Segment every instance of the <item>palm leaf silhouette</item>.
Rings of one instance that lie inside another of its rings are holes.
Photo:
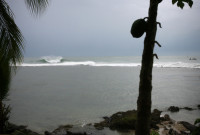
[[[9,86],[11,78],[11,74],[12,66],[10,66],[10,64],[14,65],[14,69],[18,68],[17,67],[16,64],[22,62],[23,57],[24,43],[23,41],[24,39],[19,29],[15,23],[14,19],[14,15],[8,4],[4,0],[0,0],[0,134],[5,132],[5,124],[8,120],[9,119],[10,107],[5,105],[3,102],[7,98],[9,90]],[[26,6],[30,9],[33,14],[38,15],[44,11],[48,4],[48,0],[25,0]]]

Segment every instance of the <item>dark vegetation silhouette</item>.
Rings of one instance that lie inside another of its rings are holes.
[[[131,32],[133,36],[139,38],[146,31],[146,36],[144,42],[144,48],[142,58],[142,65],[140,73],[139,94],[137,105],[138,114],[137,115],[137,120],[136,135],[150,135],[150,126],[151,102],[152,80],[153,57],[159,58],[153,51],[156,43],[160,47],[162,46],[155,40],[157,28],[157,24],[162,25],[156,21],[157,15],[158,5],[163,0],[150,0],[149,13],[148,17],[143,19],[138,20],[133,26]],[[8,5],[5,0],[0,0],[0,133],[5,133],[6,125],[8,121],[9,117],[10,107],[2,102],[7,99],[8,94],[9,90],[9,86],[11,75],[11,63],[16,70],[16,63],[21,62],[23,58],[23,37],[21,33],[14,20],[13,13]],[[31,13],[37,16],[44,11],[48,4],[48,0],[25,0],[26,5],[30,9]],[[172,0],[172,3],[183,9],[185,2],[192,8],[193,2],[192,0]],[[135,34],[135,29],[138,30]],[[147,21],[144,20],[147,19]]]
[[[7,63],[0,63],[0,92],[1,90],[0,95],[0,131],[1,131],[0,133],[5,133],[6,127],[9,117],[10,109],[9,105],[7,105],[3,104],[3,100],[4,102],[7,98],[9,89],[10,79],[10,73],[11,75],[10,69],[8,61]]]
[[[8,124],[9,117],[10,111],[11,110],[10,106],[5,104],[4,102],[7,98],[9,91],[9,87],[11,76],[11,71],[13,68],[15,72],[16,68],[17,68],[16,64],[21,62],[23,58],[23,50],[24,48],[23,37],[19,29],[15,23],[14,18],[14,14],[5,0],[0,0],[0,134],[6,132],[6,127]],[[37,16],[38,15],[42,12],[44,11],[48,4],[48,0],[25,0],[26,6],[30,9],[31,13]]]
[[[163,1],[161,0],[150,0],[150,4],[148,14],[147,21],[144,20],[147,18],[141,19],[139,19],[134,22],[132,26],[131,31],[132,36],[138,38],[142,36],[145,31],[146,35],[144,41],[144,48],[142,58],[142,64],[140,74],[139,90],[139,94],[137,102],[137,114],[136,135],[150,135],[151,108],[152,100],[151,102],[152,82],[152,72],[154,56],[158,59],[158,58],[157,54],[154,54],[154,48],[156,43],[160,48],[162,46],[155,40],[156,36],[157,29],[157,25],[158,23],[161,28],[161,24],[157,22],[157,17],[158,5]],[[172,0],[172,4],[176,4],[177,2],[177,6],[183,9],[184,5],[184,3],[187,3],[191,8],[193,4],[193,0]]]

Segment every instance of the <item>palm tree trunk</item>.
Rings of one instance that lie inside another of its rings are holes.
[[[156,37],[157,26],[156,22],[158,5],[159,4],[158,0],[150,0],[149,15],[147,23],[148,26],[147,27],[146,36],[144,42],[144,47],[142,59],[142,65],[140,73],[139,93],[139,96],[137,102],[137,108],[138,112],[137,116],[136,135],[149,135],[150,133],[151,110],[151,100],[152,82],[152,78],[153,58],[153,54],[155,37]]]
[[[3,104],[1,100],[0,101],[0,134],[3,134],[4,132],[4,128],[3,115]]]

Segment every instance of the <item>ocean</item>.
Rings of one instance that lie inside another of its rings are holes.
[[[26,125],[31,129],[38,132],[51,131],[61,125],[71,124],[81,126],[83,126],[88,123],[93,123],[101,121],[103,116],[108,116],[119,111],[125,111],[137,108],[136,102],[138,96],[139,76],[141,65],[141,57],[137,57],[133,56],[129,57],[86,57],[82,58],[74,57],[48,56],[37,58],[25,58],[23,63],[19,64],[15,75],[13,75],[11,83],[8,103],[11,105],[12,109],[10,120],[14,123],[19,124]],[[164,111],[163,114],[168,113],[174,120],[184,120],[193,123],[195,119],[200,117],[200,110],[189,111],[183,110],[178,113],[171,113],[167,111],[167,108],[172,105],[182,107],[196,107],[200,102],[200,57],[176,56],[160,56],[159,60],[155,59],[153,71],[152,109],[156,108]]]

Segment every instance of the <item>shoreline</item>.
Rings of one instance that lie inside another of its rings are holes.
[[[11,122],[22,125],[29,125],[29,128],[39,133],[42,133],[46,130],[51,131],[57,128],[58,125],[65,124],[81,125],[87,123],[92,123],[100,121],[102,116],[109,116],[114,113],[120,111],[124,111],[136,108],[139,81],[138,79],[140,68],[94,68],[86,66],[76,67],[58,67],[52,68],[48,67],[38,68],[24,68],[19,71],[13,79],[8,103],[12,106]],[[200,74],[196,70],[184,69],[167,69],[155,68],[154,71],[152,98],[152,108],[156,108],[160,110],[167,110],[167,107],[173,105],[177,105],[181,107],[199,104],[199,95],[200,97],[199,88],[200,88],[199,79]],[[198,115],[188,116],[194,118],[199,117],[199,114],[195,113]],[[22,84],[18,82],[22,80]]]
[[[136,110],[128,110],[130,111],[122,112],[117,112],[110,116],[106,116],[102,117],[103,121],[101,121],[98,123],[89,123],[83,126],[69,125],[64,125],[60,126],[51,132],[50,131],[46,131],[42,134],[47,135],[99,135],[103,134],[107,135],[122,135],[120,134],[126,135],[130,135],[134,134],[134,132],[135,128],[134,123],[136,119]],[[188,135],[192,132],[194,131],[195,127],[193,124],[185,121],[176,121],[170,118],[169,114],[161,115],[161,110],[154,109],[152,113],[151,131],[152,130],[157,132],[161,135],[168,135],[173,134],[182,135]],[[11,135],[21,135],[25,134],[30,135],[40,135],[40,134],[28,129],[27,126],[17,126],[13,124],[11,127],[13,131],[12,131]],[[200,110],[200,104],[199,106],[198,104],[196,108],[188,107],[181,107],[171,106],[167,109],[172,113],[176,113],[183,110],[192,111],[196,110]],[[126,119],[126,121],[123,120]],[[188,128],[189,125],[189,130]]]

